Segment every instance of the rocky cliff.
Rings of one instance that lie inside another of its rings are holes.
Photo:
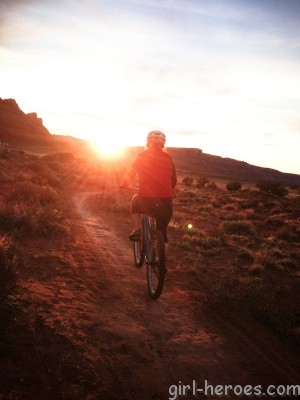
[[[41,118],[38,118],[37,114],[34,112],[27,114],[22,111],[14,99],[0,99],[0,141],[9,143],[9,145],[16,145],[16,144],[32,142],[39,144],[51,141],[52,136],[44,126]]]

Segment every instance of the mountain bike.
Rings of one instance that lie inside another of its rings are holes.
[[[133,241],[134,260],[136,267],[142,267],[145,261],[146,264],[147,284],[149,294],[152,299],[156,299],[161,295],[164,284],[166,272],[166,264],[165,243],[161,232],[156,229],[156,222],[155,218],[143,213],[141,221],[141,239]]]

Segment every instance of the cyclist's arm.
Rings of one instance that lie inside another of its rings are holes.
[[[121,182],[121,187],[124,188],[128,188],[131,184],[137,173],[137,170],[135,166],[135,163],[132,164],[132,165],[125,176],[122,183]]]

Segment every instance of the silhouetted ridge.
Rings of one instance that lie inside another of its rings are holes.
[[[74,137],[52,134],[44,127],[42,119],[37,116],[37,113],[33,112],[27,114],[22,111],[14,99],[0,99],[0,142],[7,142],[9,146],[38,153],[65,152],[71,152],[80,154],[84,157],[90,157],[90,153],[91,149],[88,142]],[[300,175],[285,173],[269,168],[264,168],[252,165],[245,162],[204,153],[201,149],[195,148],[168,148],[167,150],[171,155],[176,163],[176,167],[188,175],[189,173],[201,176],[206,175],[213,178],[224,178],[230,180],[252,181],[256,182],[261,181],[279,181],[287,185],[293,185],[300,186]],[[142,147],[128,147],[124,157],[130,159],[139,152],[145,149]],[[99,132],[99,138],[101,138],[101,132]],[[105,142],[105,135],[103,139]]]
[[[42,119],[38,117],[36,113],[34,112],[27,114],[22,111],[14,99],[0,99],[0,141],[6,141],[11,144],[22,142],[26,142],[30,140],[34,140],[37,142],[48,140],[51,136],[48,130],[44,127]]]
[[[207,175],[211,177],[231,179],[232,180],[257,181],[279,181],[288,185],[295,185],[300,186],[300,176],[296,174],[284,173],[274,169],[255,166],[243,161],[239,161],[231,158],[224,158],[219,156],[203,153],[202,150],[196,149],[169,148],[168,151],[175,160],[177,167],[187,172],[189,171],[201,175]]]

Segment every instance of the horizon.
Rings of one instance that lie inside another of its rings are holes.
[[[225,159],[229,159],[235,161],[248,164],[251,166],[258,168],[262,168],[271,169],[280,172],[280,173],[296,175],[300,176],[300,173],[297,173],[282,171],[278,169],[266,166],[262,166],[251,163],[246,161],[224,156],[224,157],[217,154],[209,153],[198,147],[175,146],[174,146],[165,146],[166,151],[168,151],[168,149],[176,149],[195,150],[199,150],[204,154],[210,156],[216,157],[220,157]],[[140,148],[144,149],[146,145],[125,145],[124,148]],[[83,138],[79,138],[68,135],[66,136],[86,141],[87,143],[91,142],[88,140]],[[60,136],[61,135],[53,134],[56,136]],[[101,149],[99,149],[100,154],[101,153]],[[113,154],[112,153],[112,158],[114,158]],[[115,157],[118,158],[118,155]]]
[[[39,0],[15,1],[3,0],[0,5],[1,25],[0,58],[0,76],[1,98],[14,98],[25,113],[36,112],[51,134],[71,136],[107,145],[144,146],[146,135],[152,129],[163,130],[167,136],[167,147],[197,148],[206,153],[288,173],[300,174],[299,150],[300,146],[300,119],[299,115],[300,95],[300,3],[296,0],[279,1],[219,0],[214,1],[178,0],[162,3],[154,0],[94,1],[63,0],[57,4]]]

